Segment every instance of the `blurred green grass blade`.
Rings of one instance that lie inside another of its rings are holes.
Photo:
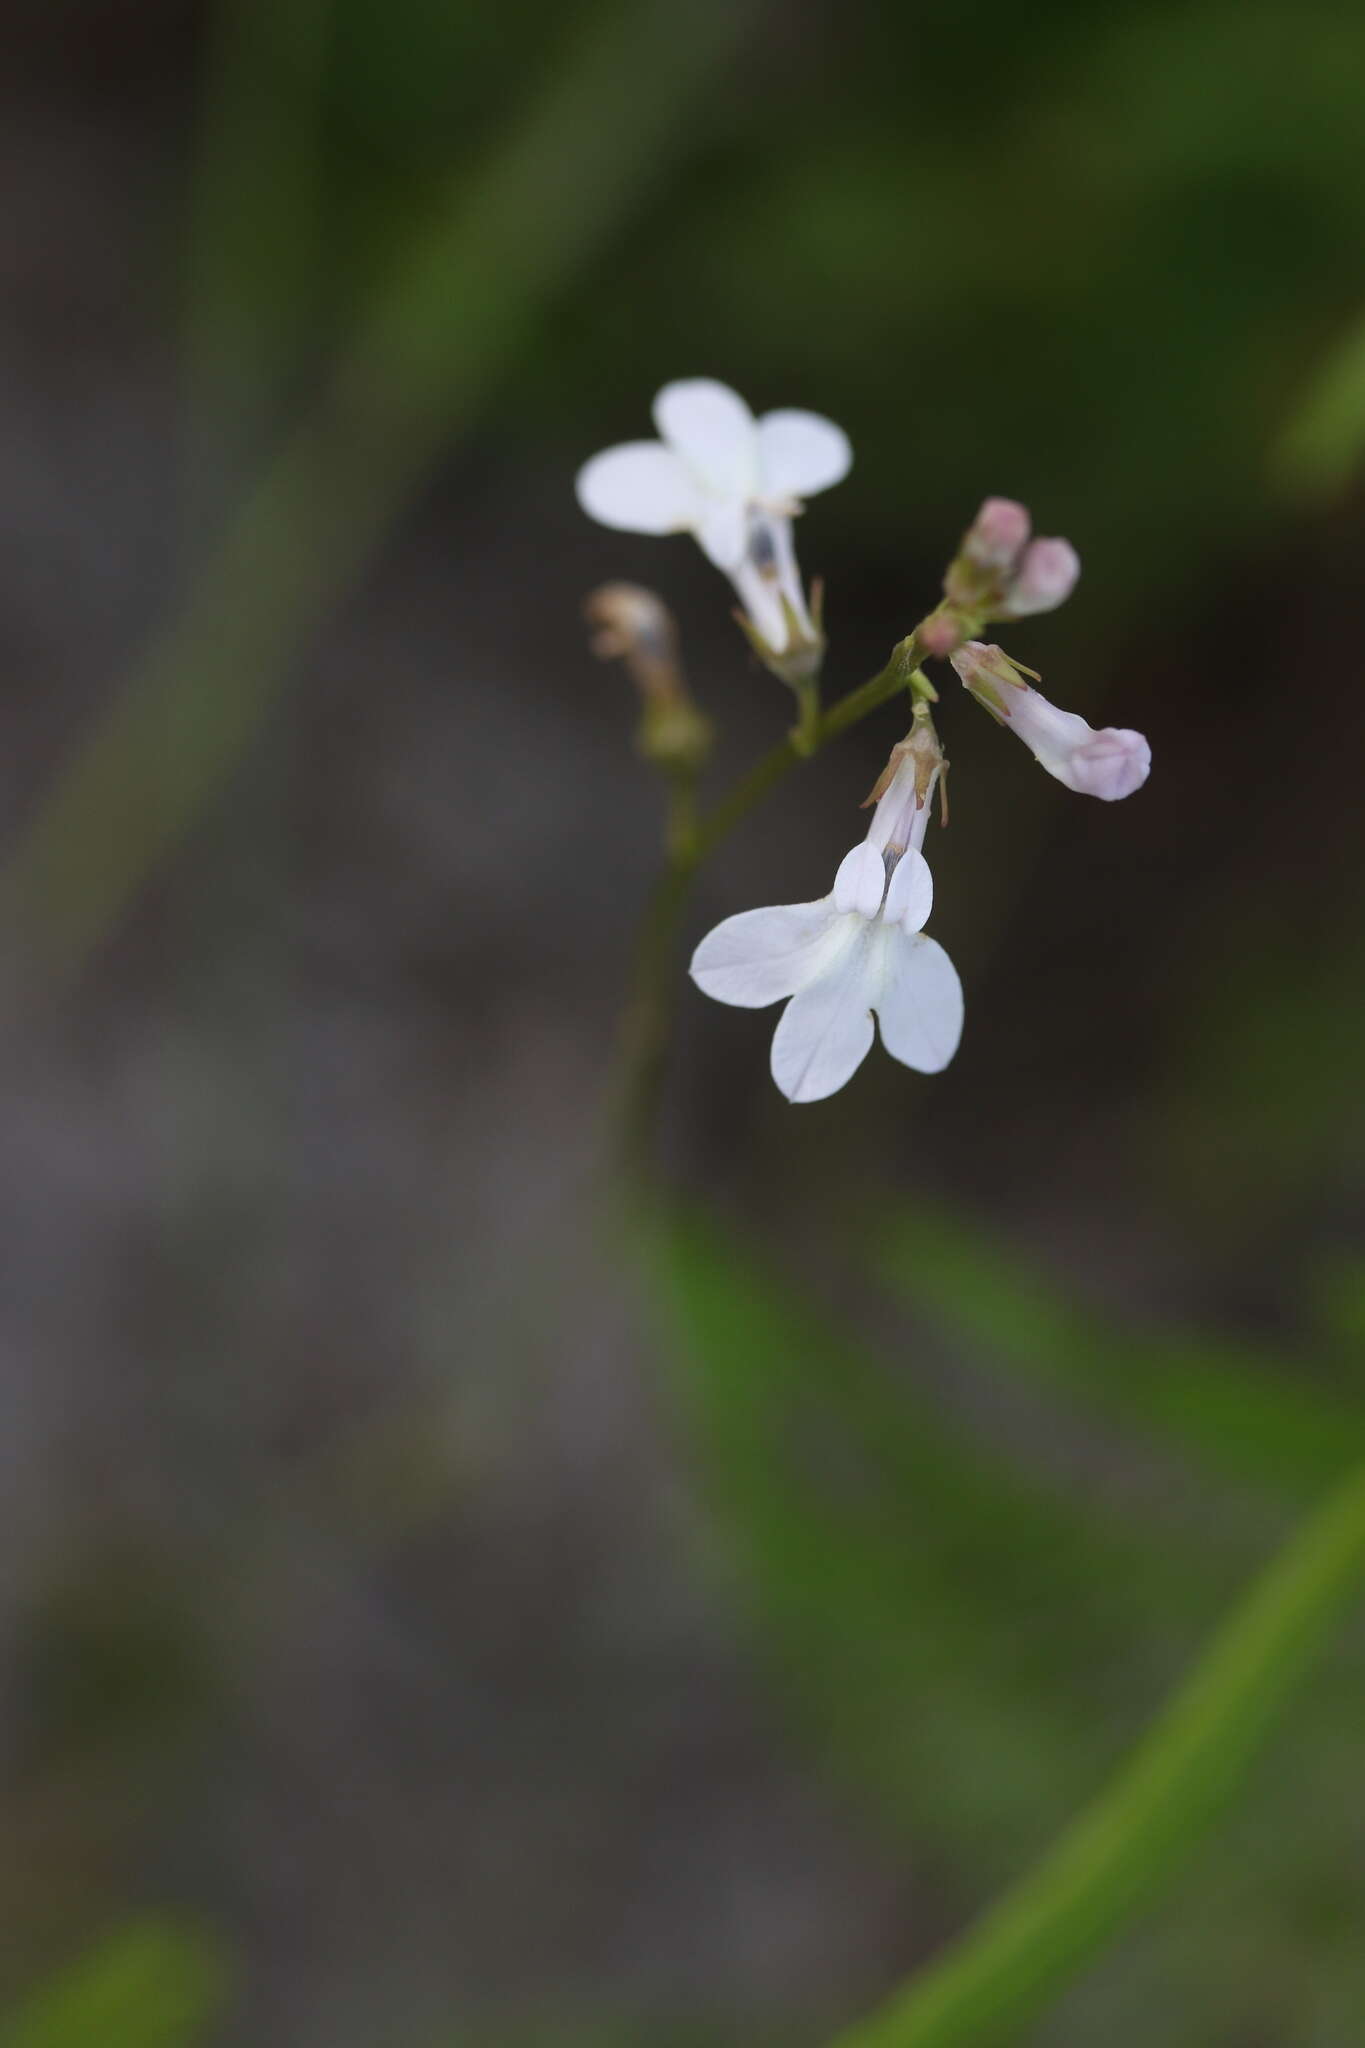
[[[1365,1471],[1364,1465],[1311,1518],[1263,1573],[1117,1779],[1063,1836],[1051,1853],[965,1940],[868,2020],[841,2034],[836,2048],[981,2048],[1009,2040],[1046,2010],[1065,1983],[1157,1893],[1238,1787],[1277,1715],[1348,1600],[1358,1595],[1365,1566]]]
[[[321,200],[320,137],[323,69],[333,0],[217,0],[211,16],[205,83],[188,221],[185,357],[194,435],[204,440],[203,456],[240,459],[263,424],[266,404],[301,342],[310,314],[316,314]]]
[[[189,2048],[220,2013],[225,2003],[229,1972],[219,1945],[205,1932],[178,1922],[149,1918],[129,1923],[33,1990],[18,2010],[0,2021],[0,2048]]]
[[[501,374],[544,303],[638,211],[664,168],[699,132],[701,101],[757,11],[757,0],[643,0],[597,13],[479,178],[458,180],[366,316],[315,406],[233,521],[175,617],[41,806],[14,851],[3,884],[7,910],[25,930],[32,964],[56,978],[73,970],[118,917],[152,868],[239,760],[296,658],[369,550]]]
[[[1365,456],[1365,321],[1364,317],[1349,329],[1316,373],[1272,451],[1272,476],[1285,495],[1303,500],[1331,498],[1346,487]]]
[[[1189,1653],[1189,1615],[1213,1626],[1210,1576],[1221,1568],[1205,1547],[1164,1555],[1160,1531],[1127,1532],[1034,1486],[996,1456],[980,1452],[915,1393],[826,1323],[788,1278],[775,1277],[699,1215],[657,1217],[648,1255],[679,1361],[677,1386],[705,1459],[706,1488],[754,1590],[757,1619],[780,1645],[796,1696],[833,1742],[835,1755],[877,1786],[882,1813],[903,1811],[965,1867],[1001,1879],[1035,1851],[1058,1812],[1082,1805],[1113,1761],[1112,1741],[1152,1690],[1152,1672]],[[1101,1796],[1032,1883],[972,1940],[970,1965],[918,2005],[913,1990],[839,2048],[932,2048],[1013,2038],[1160,1886],[1235,1787],[1276,1706],[1350,1586],[1365,1552],[1365,1481],[1356,1479],[1342,1501],[1315,1520],[1243,1606],[1113,1791]],[[1190,1970],[1177,1924],[1158,1933],[1143,1982]]]
[[[1068,1498],[963,1435],[913,1386],[830,1327],[807,1299],[695,1213],[656,1218],[647,1249],[686,1420],[704,1458],[706,1487],[750,1589],[760,1623],[779,1647],[799,1703],[848,1769],[979,1873],[1001,1875],[1032,1847],[1058,1805],[1083,1798],[1098,1780],[1146,1685],[1151,1659],[1169,1668],[1216,1613],[1231,1561],[1204,1548],[1195,1562],[1159,1528],[1139,1527]]]
[[[412,2042],[407,2048],[790,2048],[790,2029],[772,2029],[749,2018],[729,2021],[642,2015],[575,2022],[562,2016],[505,2028],[481,2024],[477,2044],[467,2028]],[[700,1986],[696,2003],[703,2008],[706,2002],[706,1986]]]
[[[897,1299],[960,1341],[968,1341],[1000,1364],[1082,1399],[1085,1404],[1179,1447],[1232,1478],[1300,1496],[1319,1493],[1365,1455],[1365,1409],[1340,1388],[1293,1377],[1271,1355],[1203,1333],[1136,1327],[1072,1305],[1037,1270],[945,1211],[915,1205],[895,1213],[883,1232],[876,1263],[878,1276]]]

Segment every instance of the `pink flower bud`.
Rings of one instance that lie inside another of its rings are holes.
[[[1018,571],[1010,583],[1005,608],[997,615],[1006,618],[1017,618],[1056,609],[1069,596],[1079,576],[1081,563],[1075,549],[1065,539],[1049,538],[1032,541],[1024,551]]]
[[[1135,792],[1147,780],[1151,762],[1150,745],[1142,734],[1130,729],[1106,728],[1096,732],[1070,755],[1068,781],[1072,789],[1105,801],[1119,800]]]
[[[962,552],[976,566],[986,569],[1008,569],[1014,564],[1028,541],[1031,529],[1030,517],[1025,507],[1016,501],[998,497],[985,499],[963,541]]]
[[[920,654],[925,657],[940,657],[948,655],[961,643],[962,625],[955,613],[941,611],[931,615],[923,624],[918,633]]]

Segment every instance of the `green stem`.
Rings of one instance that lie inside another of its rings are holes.
[[[697,789],[696,771],[691,768],[677,768],[669,775],[665,835],[665,852],[669,861],[685,866],[695,860],[698,828]]]
[[[316,311],[322,254],[322,132],[324,80],[333,10],[332,0],[215,0],[209,12],[208,61],[189,205],[183,364],[188,397],[189,501],[193,516],[212,507],[221,478],[256,462],[281,385],[298,366],[310,319]]]
[[[612,1122],[616,1130],[620,1153],[627,1168],[626,1183],[632,1199],[636,1183],[648,1179],[655,1121],[670,1033],[671,1007],[667,997],[673,974],[676,936],[698,861],[696,837],[690,853],[673,852],[653,885],[637,930],[629,991],[620,1019]]]
[[[907,669],[899,650],[884,670],[838,700],[816,720],[808,750],[798,748],[789,735],[773,747],[703,816],[698,833],[698,860],[704,860],[744,817],[801,761],[808,759],[907,686]],[[910,647],[913,637],[901,646]]]
[[[1264,1572],[1111,1786],[1083,1813],[1044,1859],[971,1933],[867,2020],[841,2034],[832,2048],[981,2048],[1017,2037],[1079,1969],[1143,1906],[1228,1800],[1365,1568],[1365,1469],[1363,1465],[1301,1528]]]
[[[820,686],[817,676],[792,684],[798,707],[797,724],[789,736],[793,752],[800,758],[806,758],[815,752],[819,744],[820,714]]]

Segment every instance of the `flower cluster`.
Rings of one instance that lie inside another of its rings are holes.
[[[840,1090],[860,1065],[877,1035],[893,1058],[924,1073],[941,1072],[956,1052],[963,1024],[962,985],[944,949],[924,932],[933,902],[933,881],[923,847],[936,792],[941,795],[947,766],[931,716],[938,696],[920,664],[945,656],[969,694],[1021,738],[1042,767],[1072,790],[1110,802],[1134,793],[1148,777],[1151,753],[1143,735],[1129,729],[1093,729],[1080,715],[1057,708],[1034,687],[1037,675],[979,636],[986,626],[1050,611],[1069,597],[1081,570],[1076,550],[1064,538],[1034,538],[1027,509],[1007,498],[985,500],[944,577],[944,599],[898,648],[881,681],[911,693],[914,722],[867,802],[876,805],[866,837],[843,857],[829,893],[815,901],[746,911],[724,919],[695,948],[690,974],[703,993],[741,1008],[786,1002],[772,1041],[771,1068],[779,1090],[792,1102],[813,1102]],[[796,560],[792,524],[807,497],[841,480],[852,463],[843,431],[816,414],[786,409],[755,418],[737,394],[709,379],[668,384],[653,405],[660,441],[625,443],[594,458],[579,472],[577,492],[584,509],[607,526],[645,533],[691,532],[741,597],[744,630],[769,666],[798,689],[809,717],[792,739],[793,749],[821,741],[815,685],[824,648],[817,605],[808,603]],[[617,586],[607,651],[627,652]],[[630,642],[642,687],[658,689],[647,659],[641,667],[638,638]],[[631,592],[634,617],[647,593]]]

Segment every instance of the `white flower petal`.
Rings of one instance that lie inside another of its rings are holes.
[[[884,927],[881,988],[875,1002],[883,1044],[892,1057],[923,1073],[938,1073],[949,1063],[959,1045],[965,1008],[960,980],[945,950],[934,940],[921,936],[909,936],[896,927]]]
[[[805,410],[790,409],[768,412],[757,421],[759,491],[766,498],[806,498],[842,480],[852,465],[852,448],[843,430],[827,419]]]
[[[772,1043],[771,1070],[778,1088],[791,1102],[808,1102],[826,1098],[843,1086],[864,1059],[875,1038],[870,999],[875,979],[874,954],[871,942],[873,927],[860,924],[857,939],[814,981],[795,994],[779,1020]]]
[[[754,554],[764,542],[770,547],[778,590],[798,622],[802,637],[809,641],[815,639],[815,631],[807,605],[795,552],[791,518],[783,516],[762,517],[757,514],[751,522],[750,549]]]
[[[704,497],[677,454],[657,441],[620,444],[590,459],[577,474],[576,491],[582,509],[602,524],[620,530],[656,534],[685,530],[698,524],[704,513]]]
[[[703,938],[693,956],[690,968],[692,979],[705,994],[730,1005],[759,1008],[790,995],[821,971],[839,935],[834,928],[841,922],[829,897],[818,902],[756,909],[728,917]]]
[[[1024,742],[1047,772],[1068,783],[1071,757],[1095,735],[1093,729],[1082,716],[1054,705],[1037,690],[1022,684],[1010,692],[1005,706],[1010,728]]]
[[[780,591],[776,580],[764,574],[747,555],[728,572],[745,611],[771,650],[779,654],[786,650],[788,636],[787,621],[783,610]]]
[[[707,500],[696,529],[696,537],[703,550],[716,567],[731,575],[746,556],[748,532],[748,513],[743,501],[736,499],[723,501]]]
[[[886,884],[885,867],[881,852],[874,846],[863,840],[844,857],[836,874],[833,890],[833,899],[836,909],[842,912],[855,911],[866,919],[876,918],[881,905]]]
[[[753,495],[757,473],[757,446],[754,419],[747,405],[732,389],[714,379],[679,380],[664,387],[654,401],[653,417],[661,435],[708,490],[719,496],[749,500]]]
[[[911,846],[902,854],[893,870],[886,897],[884,920],[887,925],[898,924],[908,935],[920,932],[930,916],[933,899],[933,882],[929,864],[922,853]]]
[[[884,851],[891,847],[902,850],[921,847],[927,831],[932,790],[925,790],[924,803],[920,802],[918,787],[919,772],[915,759],[908,753],[902,753],[889,782],[877,802],[867,836],[870,842]]]

